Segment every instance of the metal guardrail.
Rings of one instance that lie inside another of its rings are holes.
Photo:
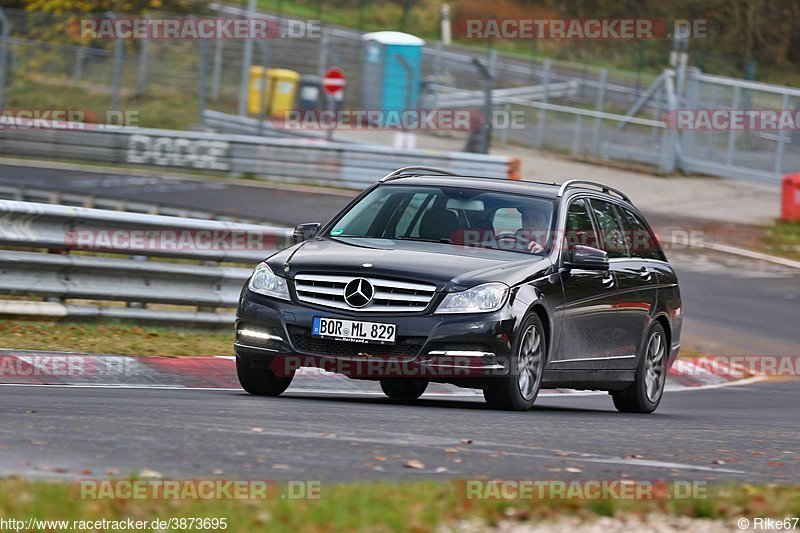
[[[45,297],[47,301],[15,300],[0,301],[0,314],[43,314],[53,316],[103,316],[152,320],[209,323],[230,323],[233,315],[229,312],[219,312],[215,309],[236,307],[239,292],[252,270],[237,265],[244,263],[252,266],[275,250],[289,245],[291,229],[227,222],[101,210],[96,209],[0,200],[0,245],[7,248],[0,251],[0,293],[17,297]],[[88,305],[74,300],[117,302],[117,305]],[[149,304],[164,304],[153,308],[145,308]],[[111,252],[113,256],[97,252]]]
[[[50,189],[41,189],[18,185],[0,185],[0,200],[7,200],[42,203],[120,211],[177,217],[251,223],[252,220],[180,207],[96,196],[92,194],[82,194],[70,192],[63,192]]]
[[[555,98],[574,97],[578,92],[579,84],[576,80],[572,81],[531,86],[497,89],[492,92],[492,103],[496,105],[513,104],[525,106],[536,100],[540,100],[546,97]],[[430,88],[434,94],[435,107],[442,108],[481,107],[484,103],[484,91],[473,91],[440,84],[431,84]]]
[[[270,119],[261,120],[257,118],[235,115],[207,109],[202,112],[201,118],[203,125],[216,131],[222,133],[249,135],[255,135],[265,137],[296,139],[311,139],[321,142],[327,141],[325,133],[310,131],[301,131],[276,127]],[[338,139],[336,143],[359,144],[354,141]]]
[[[372,183],[379,177],[399,167],[414,165],[437,166],[457,172],[501,178],[511,177],[518,168],[518,161],[509,157],[453,152],[439,152],[416,149],[397,149],[386,146],[321,142],[315,139],[286,139],[227,134],[73,124],[51,129],[27,129],[15,124],[13,119],[0,115],[0,153],[47,158],[168,167],[228,173],[234,175],[252,175],[262,179],[298,183],[307,183],[360,189]]]

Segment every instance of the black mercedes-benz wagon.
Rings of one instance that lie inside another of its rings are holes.
[[[250,394],[279,395],[286,390],[298,368],[310,366],[361,379],[378,380],[387,397],[411,401],[422,395],[431,381],[481,389],[490,407],[522,411],[532,406],[541,388],[565,388],[609,391],[618,410],[650,414],[661,402],[667,373],[679,350],[683,308],[677,278],[647,222],[625,194],[605,185],[576,179],[558,185],[457,175],[435,168],[409,167],[390,173],[361,194],[327,224],[302,224],[295,229],[295,244],[260,262],[242,292],[236,320],[235,350],[239,381]]]

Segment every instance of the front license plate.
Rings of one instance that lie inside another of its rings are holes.
[[[327,338],[346,341],[367,343],[394,344],[396,336],[396,325],[392,324],[367,322],[315,317],[313,321],[312,335]]]

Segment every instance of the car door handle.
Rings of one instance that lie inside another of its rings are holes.
[[[639,274],[642,279],[646,281],[650,280],[652,276],[652,273],[645,267],[641,267]]]
[[[614,285],[614,277],[610,275],[609,276],[602,279],[601,281],[606,288],[612,288]]]

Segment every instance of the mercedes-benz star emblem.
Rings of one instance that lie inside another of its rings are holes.
[[[369,304],[374,296],[375,291],[373,286],[367,279],[361,278],[356,278],[349,282],[344,289],[344,298],[346,303],[352,307],[357,308],[362,308]]]

